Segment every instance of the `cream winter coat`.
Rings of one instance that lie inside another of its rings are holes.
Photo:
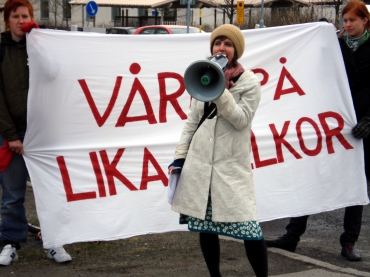
[[[172,210],[190,216],[205,220],[207,201],[210,191],[212,200],[212,222],[240,222],[257,220],[256,205],[252,171],[250,163],[250,154],[251,148],[250,141],[252,121],[260,100],[260,81],[251,70],[247,70],[239,77],[235,87],[225,90],[221,96],[214,102],[218,108],[217,116],[211,119],[206,119],[196,132],[194,132],[204,112],[204,103],[193,99],[191,110],[185,123],[180,141],[177,147],[174,159],[186,158],[172,204]]]

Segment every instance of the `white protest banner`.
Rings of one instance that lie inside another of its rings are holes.
[[[210,55],[209,34],[198,34],[155,36],[126,36],[44,30],[33,30],[27,37],[30,73],[30,87],[28,99],[28,126],[25,142],[25,157],[34,188],[38,215],[42,229],[44,246],[48,247],[81,241],[112,240],[143,234],[185,230],[186,226],[178,225],[178,214],[171,211],[167,199],[167,167],[172,161],[176,145],[189,110],[190,98],[183,84],[183,74],[188,65],[197,60],[205,59]],[[368,203],[363,157],[362,142],[351,135],[351,130],[356,121],[342,58],[333,25],[325,23],[311,23],[290,26],[242,31],[246,40],[246,50],[240,61],[244,68],[253,70],[262,82],[262,98],[253,123],[252,149],[254,174],[259,221],[327,211],[348,206]]]

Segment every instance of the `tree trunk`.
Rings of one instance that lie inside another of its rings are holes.
[[[232,24],[233,24],[233,19],[234,11],[234,7],[232,3],[230,6],[230,15],[229,19],[230,19],[229,23]]]

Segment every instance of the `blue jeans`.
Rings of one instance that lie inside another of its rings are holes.
[[[26,191],[26,183],[28,175],[28,172],[22,155],[14,153],[12,160],[6,170],[0,173],[0,180],[2,192],[1,209],[0,239],[6,244],[14,244],[19,250],[20,246],[20,242],[24,242],[26,240],[28,231],[28,222],[27,222],[24,204]],[[0,136],[0,145],[3,145],[4,139]],[[23,141],[24,135],[24,131],[21,135],[21,141]]]

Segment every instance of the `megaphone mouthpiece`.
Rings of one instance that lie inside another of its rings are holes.
[[[210,61],[215,63],[224,71],[225,71],[228,65],[228,61],[226,55],[219,53],[218,53],[214,55],[210,58]]]

